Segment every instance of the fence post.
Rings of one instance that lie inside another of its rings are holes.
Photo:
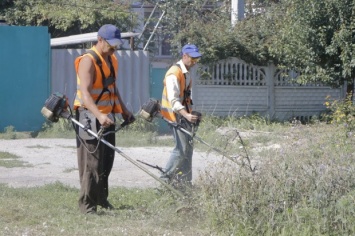
[[[266,82],[267,90],[267,101],[268,111],[268,115],[270,119],[274,116],[275,112],[275,89],[274,76],[276,71],[276,67],[272,64],[269,64],[268,67],[265,67]]]

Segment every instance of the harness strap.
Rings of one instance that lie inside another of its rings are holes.
[[[109,92],[108,88],[111,84],[115,83],[115,72],[112,63],[111,55],[108,58],[110,65],[110,75],[107,79],[105,76],[104,72],[102,68],[102,62],[101,60],[95,51],[91,50],[88,50],[87,53],[91,54],[94,58],[95,59],[98,66],[99,66],[102,77],[103,90],[101,92],[95,102],[95,104],[97,104],[101,98],[104,92],[108,91]]]
[[[190,113],[189,107],[188,107],[187,103],[187,99],[190,95],[191,92],[190,91],[186,89],[186,82],[187,78],[186,77],[186,73],[183,73],[185,80],[185,87],[183,92],[184,94],[182,105],[184,105],[187,111]],[[181,72],[182,70],[182,69],[180,65],[181,64],[176,64],[176,66],[180,68]],[[191,104],[192,105],[193,105],[192,101],[190,98]]]

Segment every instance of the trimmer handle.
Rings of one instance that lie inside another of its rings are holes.
[[[133,115],[131,116],[127,119],[123,121],[125,122],[121,123],[120,127],[122,128],[132,123],[136,120],[134,116]]]

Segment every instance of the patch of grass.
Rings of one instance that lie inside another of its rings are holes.
[[[18,156],[8,152],[0,152],[0,166],[7,168],[24,167],[32,167],[32,165],[27,162],[19,160],[17,159],[22,158]]]
[[[0,166],[7,168],[25,167],[33,167],[33,165],[31,164],[27,164],[29,163],[18,160],[14,160],[8,159],[10,160],[0,160]]]
[[[73,145],[68,146],[64,145],[57,145],[58,147],[72,149],[76,149],[76,146],[71,146]]]
[[[0,139],[10,140],[11,139],[20,139],[31,138],[33,137],[33,133],[29,132],[17,132],[13,126],[7,126],[9,127],[5,127],[4,132],[0,132]]]
[[[0,152],[0,159],[15,159],[20,158],[20,157],[14,154],[7,152]]]
[[[110,201],[119,209],[114,211],[99,210],[98,215],[86,216],[79,213],[77,209],[78,190],[57,184],[37,188],[23,189],[12,189],[0,184],[0,212],[5,215],[0,220],[0,227],[6,235],[61,235],[100,234],[104,230],[106,235],[333,235],[355,235],[355,136],[344,135],[344,129],[341,125],[316,122],[306,125],[295,123],[279,123],[255,116],[238,118],[230,117],[221,119],[216,117],[205,117],[197,133],[203,140],[220,149],[228,155],[242,157],[245,165],[239,165],[226,159],[204,170],[196,182],[189,198],[184,200],[178,199],[167,191],[158,192],[151,189],[138,189],[116,188],[110,189]],[[173,147],[173,138],[161,138],[154,130],[147,129],[137,123],[138,128],[133,126],[123,129],[117,133],[117,145],[122,146],[148,146],[167,145]],[[205,145],[195,142],[198,150],[213,151]],[[245,163],[249,159],[257,168],[252,172]]]
[[[110,191],[110,201],[118,209],[110,211],[99,209],[97,215],[83,215],[78,211],[77,201],[79,190],[58,183],[41,187],[31,188],[10,188],[0,184],[0,200],[2,203],[0,207],[1,216],[0,221],[0,228],[5,235],[99,235],[104,231],[106,235],[208,235],[209,232],[205,230],[205,226],[196,215],[196,211],[184,212],[177,213],[176,210],[184,203],[176,200],[169,194],[157,194],[153,189],[138,189],[112,188]]]
[[[68,173],[78,170],[78,168],[68,168],[63,171],[64,173]]]
[[[16,155],[6,152],[0,152],[0,166],[7,168],[24,167],[32,167],[32,165],[28,164],[25,162],[17,159],[21,158],[20,157]]]
[[[47,146],[38,145],[34,145],[32,146],[25,146],[28,148],[45,149],[51,148]]]

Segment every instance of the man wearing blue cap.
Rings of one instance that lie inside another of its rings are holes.
[[[171,67],[167,72],[164,79],[164,87],[162,96],[161,111],[164,118],[174,123],[181,124],[187,131],[194,124],[199,121],[201,117],[193,113],[192,108],[191,91],[192,79],[189,70],[198,62],[202,55],[199,53],[199,49],[194,44],[188,44],[183,47],[181,52],[182,56],[181,60]],[[191,184],[192,176],[192,158],[193,152],[192,137],[181,131],[178,127],[172,126],[172,129],[175,142],[175,146],[172,152],[161,179],[173,184],[176,182],[184,186]]]
[[[122,101],[120,94],[116,86],[116,78],[118,71],[118,61],[114,53],[122,43],[120,32],[115,25],[108,24],[102,26],[98,32],[97,43],[87,53],[76,58],[75,63],[75,68],[77,75],[77,91],[74,103],[74,109],[76,112],[76,119],[92,130],[97,132],[101,129],[105,129],[105,132],[114,131],[105,136],[105,140],[115,146],[115,113],[120,113],[124,119],[129,121],[135,118],[131,114]],[[83,213],[95,213],[98,206],[108,209],[114,209],[108,200],[108,178],[112,168],[114,160],[114,150],[105,145],[92,136],[88,135],[77,126],[77,152],[80,183],[79,209]]]

